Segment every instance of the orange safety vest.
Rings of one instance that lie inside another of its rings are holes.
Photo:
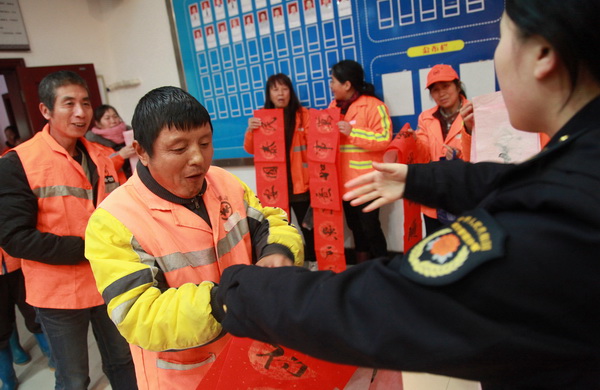
[[[463,118],[459,114],[453,123],[445,139],[442,136],[441,122],[432,115],[440,108],[436,106],[421,113],[418,119],[418,128],[415,132],[417,136],[417,143],[416,162],[421,163],[427,163],[433,161],[437,161],[446,156],[447,149],[443,146],[444,144],[457,149],[461,151],[461,159],[465,161],[470,161],[471,141],[471,136],[465,132]],[[424,214],[432,218],[437,219],[437,210],[422,205],[421,209]],[[463,105],[469,102],[461,96]]]
[[[7,253],[0,247],[0,275],[4,275],[12,272],[21,268],[21,259],[15,258],[11,256]]]
[[[124,186],[99,206],[115,217],[133,234],[132,245],[142,259],[155,258],[162,269],[169,287],[178,287],[186,283],[199,284],[203,281],[219,282],[222,270],[234,264],[252,264],[252,246],[246,218],[246,206],[244,202],[244,189],[236,178],[221,168],[211,166],[206,178],[207,186],[203,199],[209,214],[212,228],[200,217],[182,205],[172,203],[157,196],[146,187],[135,173]],[[206,346],[176,351],[153,352],[131,345],[139,389],[194,389],[198,384],[228,340],[227,336]],[[189,266],[190,261],[177,261],[190,256],[195,257],[191,262],[199,266]]]
[[[306,131],[308,131],[309,119],[309,110],[303,107],[301,107],[296,116],[296,123],[289,153],[289,160],[293,191],[294,194],[306,193],[309,189],[309,177],[307,151],[307,146]],[[250,154],[254,154],[254,133],[251,131],[245,133],[244,144],[244,150]]]
[[[373,161],[382,162],[384,153],[392,139],[392,124],[388,108],[382,101],[372,96],[362,95],[350,105],[345,115],[340,116],[340,120],[350,122],[352,130],[349,136],[340,133],[340,172],[341,176],[340,185],[354,178],[373,170],[372,165]],[[337,107],[335,100],[330,103],[329,109]]]
[[[93,201],[93,189],[82,167],[49,133],[49,124],[28,141],[14,148],[22,164],[31,189],[38,199],[37,229],[44,233],[50,233],[60,236],[76,236],[84,238],[87,222],[95,208]],[[25,278],[28,304],[37,307],[59,309],[81,309],[102,305],[104,302],[96,287],[95,280],[89,262],[83,261],[75,265],[54,265],[23,259],[22,268]],[[96,165],[98,174],[98,203],[102,200],[114,189],[118,186],[117,175],[113,164],[96,144],[80,138],[90,157]]]

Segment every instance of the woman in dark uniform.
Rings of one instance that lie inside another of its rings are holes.
[[[481,381],[484,389],[600,389],[600,282],[600,56],[600,30],[596,26],[600,5],[599,0],[506,0],[506,10],[501,23],[501,38],[495,56],[497,75],[513,127],[526,131],[546,133],[552,139],[537,156],[516,166],[491,163],[472,164],[457,160],[419,165],[373,164],[377,170],[346,183],[352,190],[343,197],[356,205],[370,202],[365,212],[403,197],[456,213],[458,220],[424,239],[403,256],[360,264],[342,273],[308,272],[292,268],[266,269],[244,266],[229,267],[223,274],[213,305],[216,316],[226,306],[222,325],[233,334],[281,344],[321,358],[354,365],[441,374]]]

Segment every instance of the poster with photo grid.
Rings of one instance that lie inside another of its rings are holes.
[[[325,109],[332,99],[329,84],[331,67],[340,60],[351,59],[363,64],[366,80],[375,85],[377,95],[388,104],[396,132],[406,122],[415,126],[420,112],[434,105],[425,87],[426,74],[432,66],[439,63],[450,64],[456,69],[465,85],[469,97],[492,92],[497,90],[492,58],[499,36],[499,23],[503,10],[503,2],[490,0],[171,0],[186,88],[209,110],[214,126],[215,160],[252,157],[243,150],[243,139],[248,120],[254,110],[262,108],[265,100],[265,82],[271,74],[284,73],[291,77],[301,103],[308,108]]]

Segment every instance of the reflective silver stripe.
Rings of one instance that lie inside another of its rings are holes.
[[[305,145],[298,145],[300,146],[296,146],[293,148],[293,152],[300,152],[306,150],[307,150],[307,146]]]
[[[109,183],[105,185],[105,193],[109,193],[113,191],[117,188],[118,188],[119,184],[120,183],[115,182],[113,183]]]
[[[134,236],[131,243],[133,249],[138,255],[141,262],[149,266],[159,265],[163,272],[169,272],[189,266],[196,267],[214,263],[217,259],[213,248],[209,248],[202,250],[183,253],[172,253],[167,255],[155,257],[148,254],[141,246]]]
[[[154,277],[151,270],[146,268],[127,275],[111,283],[102,293],[103,300],[108,304],[113,299],[120,295],[137,287],[147,284],[152,284],[154,281]]]
[[[46,187],[42,187],[34,189],[33,192],[38,198],[46,198],[64,196],[73,196],[78,198],[92,200],[93,198],[93,192],[91,189],[87,190],[82,188],[69,186],[50,186]]]
[[[138,255],[140,259],[141,263],[152,267],[155,266],[155,257],[148,254],[141,246],[137,240],[133,235],[131,241],[132,248]]]
[[[220,240],[217,244],[217,250],[220,257],[230,252],[233,247],[243,240],[244,235],[249,232],[249,227],[246,219],[243,219],[239,222],[247,222],[245,223],[238,223],[229,231],[225,237]]]
[[[250,207],[247,206],[247,217],[250,218],[251,218],[259,222],[262,222],[265,218],[264,214],[262,213],[258,210],[254,208]]]
[[[116,307],[112,310],[110,315],[111,319],[115,325],[119,325],[123,321],[133,305],[139,297],[136,297],[122,303]]]
[[[345,144],[340,146],[340,152],[346,153],[359,152],[369,152],[365,149],[363,149],[359,147],[352,145]]]
[[[201,362],[192,364],[181,364],[169,362],[161,359],[157,359],[156,363],[158,368],[165,369],[183,371],[194,369],[201,366],[212,363],[216,360],[216,356],[214,353],[210,353],[210,356],[205,360]]]

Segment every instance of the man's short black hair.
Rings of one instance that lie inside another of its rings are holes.
[[[38,95],[41,103],[42,103],[51,111],[53,111],[56,98],[56,90],[60,87],[68,85],[78,85],[84,88],[89,92],[87,82],[78,74],[72,71],[62,70],[50,74],[43,78],[38,87]]]
[[[134,138],[151,158],[153,153],[153,145],[162,129],[166,128],[187,131],[209,124],[212,133],[213,129],[209,113],[193,96],[179,88],[170,86],[166,86],[152,90],[142,97],[136,106],[132,120],[132,126],[134,130]]]

